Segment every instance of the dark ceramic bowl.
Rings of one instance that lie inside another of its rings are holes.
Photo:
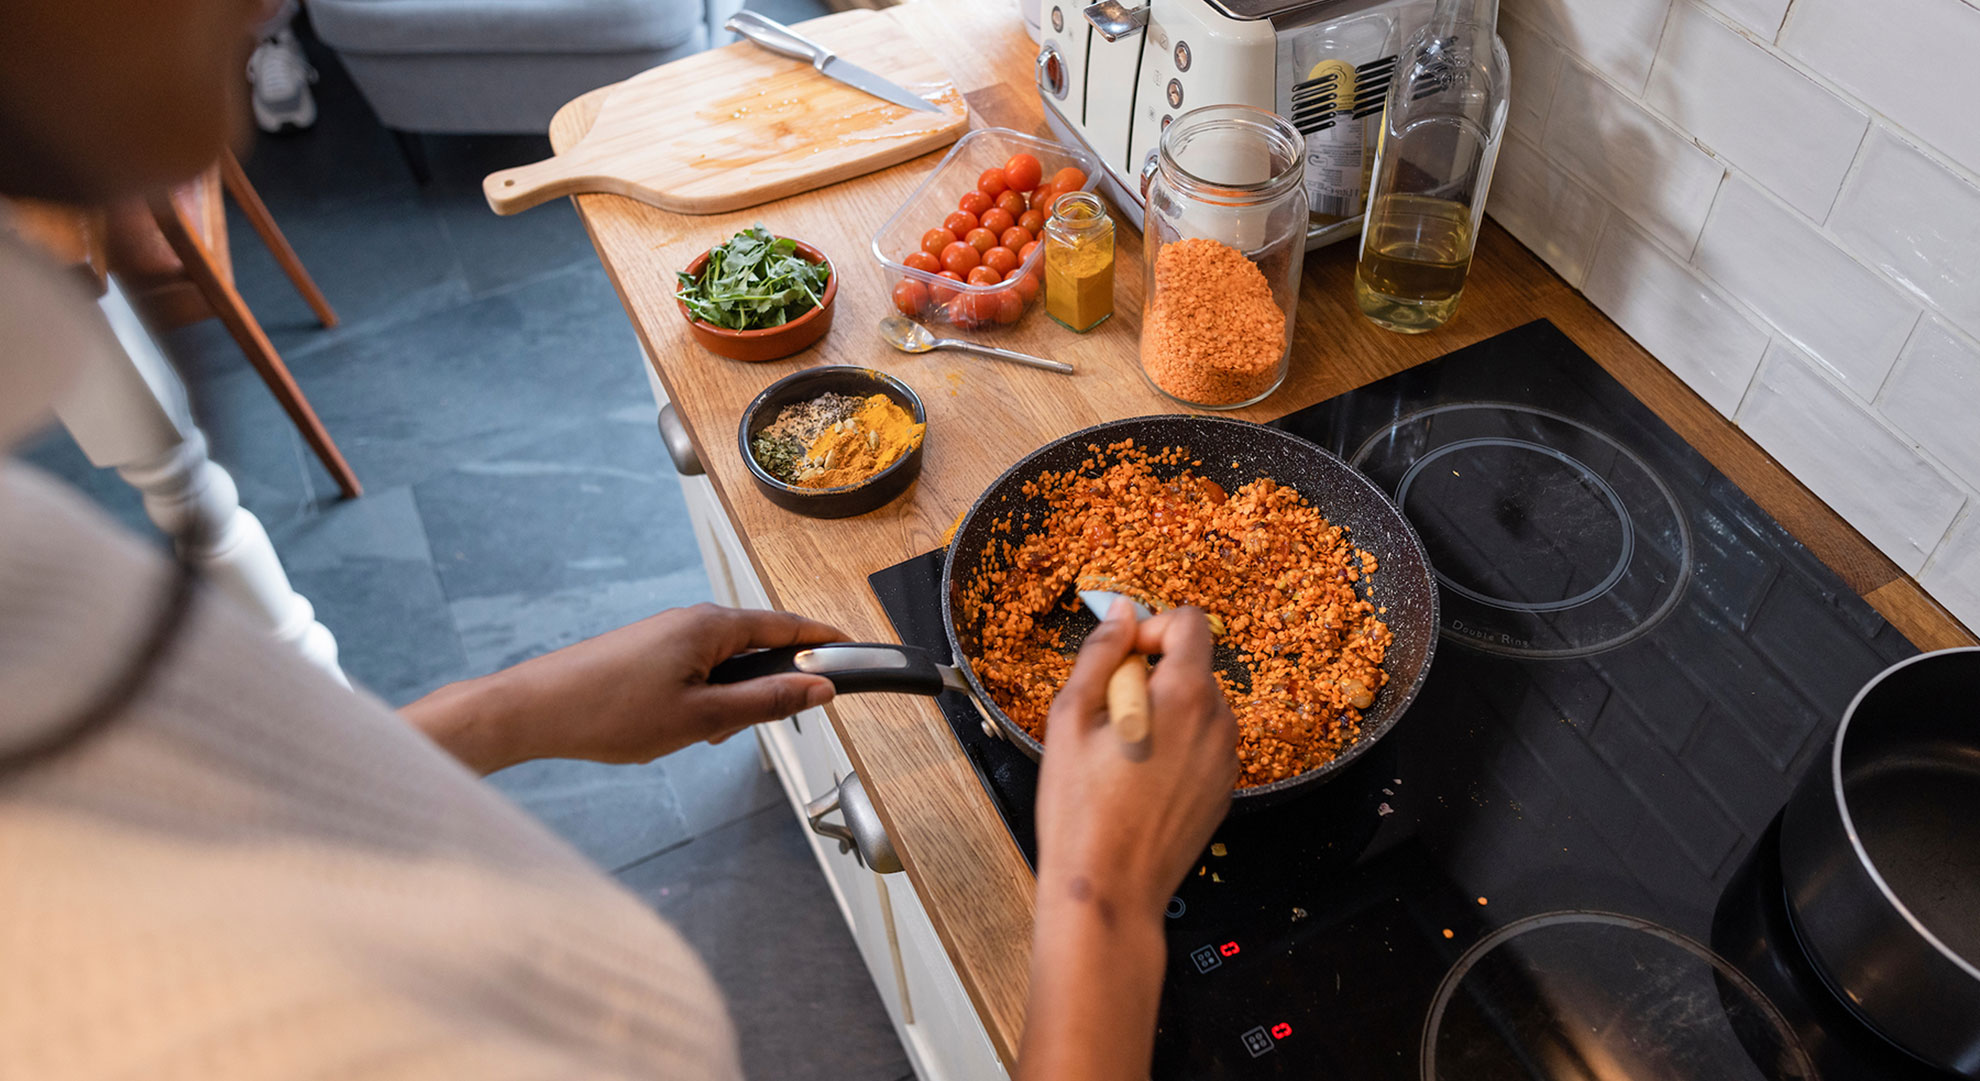
[[[788,357],[812,345],[825,335],[831,326],[839,275],[823,252],[805,243],[793,240],[798,255],[811,263],[825,265],[830,273],[819,306],[780,326],[742,331],[721,328],[692,316],[686,304],[677,297],[677,306],[695,338],[702,346],[723,357],[748,362],[764,362]],[[684,272],[698,279],[707,264],[709,253],[704,251],[688,264]]]
[[[905,383],[880,371],[856,366],[822,366],[796,372],[770,385],[749,404],[740,421],[738,437],[742,456],[759,489],[776,505],[803,515],[821,518],[847,517],[872,511],[902,494],[920,474],[927,437],[926,429],[921,444],[876,474],[856,484],[828,489],[803,488],[787,484],[768,473],[755,459],[750,445],[755,434],[772,423],[783,408],[828,392],[863,397],[882,392],[909,412],[915,422],[925,424],[928,418],[922,401]]]

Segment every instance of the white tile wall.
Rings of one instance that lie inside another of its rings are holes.
[[[1635,229],[1619,221],[1612,221],[1604,232],[1584,287],[1587,297],[1681,377],[1719,412],[1731,416],[1739,405],[1768,345],[1768,334],[1703,280]]]
[[[1977,631],[1980,627],[1980,0],[1502,0],[1502,29],[1515,65],[1511,128],[1487,211],[1850,520]]]
[[[1693,3],[1676,3],[1645,93],[1646,101],[1699,139],[1711,151],[1748,173],[1802,213],[1819,222],[1826,216],[1868,126],[1868,116]]]
[[[1815,365],[1791,346],[1777,341],[1769,351],[1739,413],[1739,423],[1779,461],[1905,570],[1915,575],[1940,543],[1965,503],[1967,495],[1889,429],[1865,406],[1820,374]]]
[[[1970,628],[1980,627],[1980,509],[1968,511],[1964,519],[1952,532],[1931,564],[1919,578],[1921,585]]]
[[[1883,413],[1903,431],[1960,476],[1970,486],[1980,489],[1980,345],[1962,338],[1944,324],[1927,317],[1912,336],[1879,403]]]
[[[1607,205],[1580,183],[1550,166],[1545,158],[1517,132],[1504,139],[1487,204],[1497,221],[1555,268],[1570,284],[1581,286],[1608,211]]]
[[[1583,176],[1595,189],[1675,250],[1688,252],[1698,236],[1724,172],[1719,162],[1592,72],[1574,63],[1567,63],[1559,79],[1543,145],[1549,157]]]
[[[1508,51],[1511,70],[1511,105],[1507,124],[1515,130],[1527,130],[1538,140],[1543,129],[1547,112],[1565,56],[1559,46],[1527,24],[1508,15],[1499,22],[1499,33]]]
[[[1742,298],[1790,339],[1836,373],[1865,400],[1875,395],[1917,319],[1919,306],[1823,236],[1809,223],[1774,202],[1746,180],[1729,179],[1695,251],[1695,264],[1737,297]]]
[[[1777,35],[1789,6],[1789,0],[1710,0],[1712,6],[1741,24],[1763,41],[1772,42]]]
[[[1980,95],[1980,9],[1963,0],[1795,0],[1778,41],[1783,50],[1854,94],[1861,101],[1935,146],[1968,169],[1980,171],[1980,123],[1976,123],[1975,105]]]
[[[1836,205],[1829,226],[1858,255],[1940,309],[1971,332],[1980,333],[1980,185],[1935,162],[1887,130],[1879,129],[1871,134],[1862,151],[1858,167]]]
[[[1633,92],[1641,89],[1650,70],[1671,0],[1505,0],[1501,10],[1526,20]]]

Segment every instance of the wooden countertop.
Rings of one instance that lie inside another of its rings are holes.
[[[609,194],[576,197],[580,214],[773,604],[832,622],[856,638],[894,641],[889,622],[867,585],[866,574],[937,546],[945,529],[1005,466],[1052,438],[1107,419],[1176,410],[1145,383],[1136,361],[1142,274],[1139,236],[1123,226],[1117,275],[1117,315],[1090,335],[1074,336],[1034,311],[997,343],[1070,361],[1079,373],[1069,377],[954,354],[900,355],[882,344],[870,327],[891,310],[890,287],[868,252],[871,235],[940,159],[931,155],[865,177],[733,214],[685,218]],[[1291,375],[1281,391],[1236,415],[1264,422],[1543,316],[1550,319],[1816,553],[1922,649],[1973,643],[1977,640],[1854,530],[1505,232],[1491,224],[1482,235],[1460,312],[1445,329],[1411,338],[1384,332],[1361,317],[1352,301],[1353,244],[1328,247],[1307,258]],[[1005,1065],[1015,1062],[1027,985],[1033,878],[932,701],[902,696],[861,696],[827,708]],[[862,364],[889,372],[919,390],[931,414],[924,473],[904,498],[867,516],[833,521],[802,518],[772,506],[755,490],[740,458],[734,431],[742,408],[768,383],[792,371],[824,363]],[[786,361],[751,365],[716,358],[693,343],[672,299],[675,271],[708,245],[755,222],[815,244],[831,256],[842,278],[833,330],[817,347]],[[1031,81],[1035,47],[1006,5],[931,0],[890,9],[917,45],[939,56],[970,102],[973,127],[1001,126],[1048,135]],[[596,110],[596,92],[568,106],[551,126],[557,146],[574,142]]]

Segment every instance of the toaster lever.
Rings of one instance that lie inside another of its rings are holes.
[[[1102,0],[1084,9],[1084,16],[1106,41],[1113,42],[1140,32],[1146,27],[1151,8],[1146,4],[1130,7],[1117,0]]]

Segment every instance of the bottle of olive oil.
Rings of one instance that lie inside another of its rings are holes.
[[[1355,282],[1356,300],[1362,312],[1380,326],[1402,333],[1419,333],[1439,327],[1455,313],[1466,280],[1507,115],[1509,65],[1504,47],[1494,32],[1497,0],[1439,0],[1430,21],[1402,49],[1383,115]]]

